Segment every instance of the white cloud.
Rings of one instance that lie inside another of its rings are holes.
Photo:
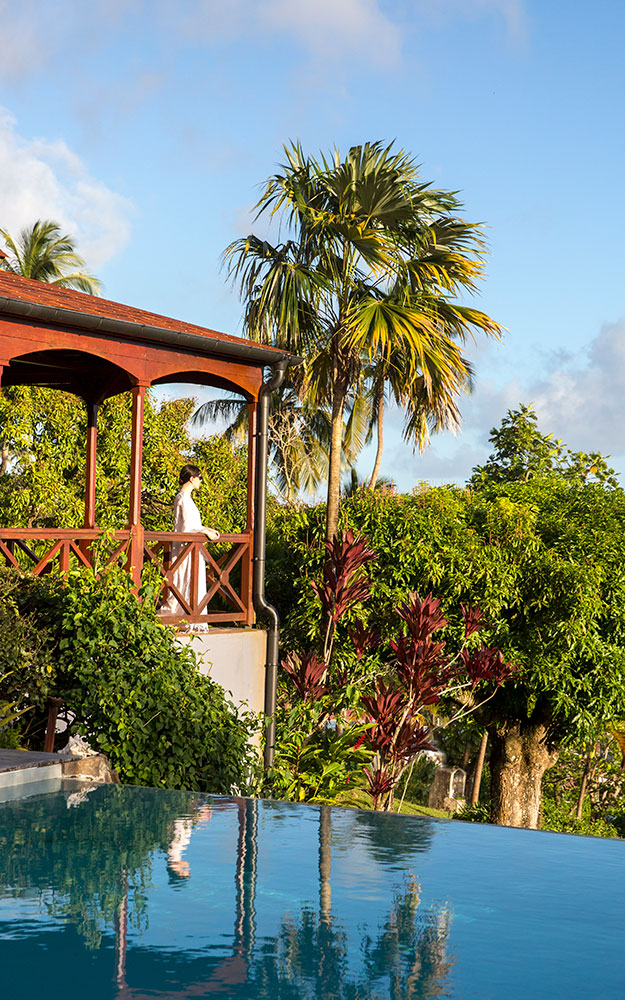
[[[131,203],[91,176],[82,160],[61,140],[25,139],[16,130],[16,122],[6,110],[0,108],[0,189],[2,196],[0,226],[14,232],[40,218],[55,220],[76,239],[77,247],[86,260],[90,269],[95,272],[128,243],[130,236]]]
[[[510,40],[518,44],[526,41],[528,29],[528,20],[523,0],[416,0],[417,6],[419,10],[433,20],[440,22],[452,19],[474,19],[479,17],[493,15],[500,18],[505,26],[507,34]]]
[[[399,28],[382,11],[377,0],[275,0],[198,0],[188,5],[186,16],[180,20],[187,34],[197,39],[233,38],[242,35],[253,37],[260,35],[282,37],[295,41],[318,60],[341,60],[357,54],[366,56],[371,62],[380,65],[388,65],[400,59],[401,39]]]
[[[552,434],[573,450],[597,451],[610,456],[616,467],[625,470],[625,317],[614,323],[606,324],[584,350],[575,354],[561,349],[538,358],[542,371],[539,377],[509,380],[504,384],[478,378],[475,393],[462,404],[464,418],[463,439],[484,450],[478,461],[483,461],[489,452],[488,437],[491,428],[500,424],[508,409],[517,409],[520,403],[532,405],[538,416],[540,431]]]
[[[625,317],[614,323],[605,325],[589,345],[586,358],[581,361],[556,368],[546,379],[535,382],[531,388],[536,411],[545,430],[552,430],[570,447],[586,451],[596,450],[616,456],[625,454]]]

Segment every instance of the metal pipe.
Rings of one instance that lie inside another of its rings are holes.
[[[272,366],[272,376],[261,388],[258,406],[256,441],[255,518],[253,572],[253,600],[255,611],[270,617],[270,626],[267,636],[267,647],[265,671],[265,695],[264,710],[267,721],[264,763],[266,770],[273,765],[275,746],[275,719],[279,646],[279,618],[277,610],[267,602],[265,595],[266,508],[268,449],[268,423],[269,401],[271,393],[282,385],[291,358],[285,358]]]

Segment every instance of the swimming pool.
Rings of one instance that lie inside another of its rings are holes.
[[[0,804],[0,977],[2,996],[23,1000],[84,995],[90,1000],[174,1000],[216,995],[238,998],[370,1000],[443,997],[486,1000],[540,998],[619,1000],[625,995],[625,843],[383,814],[139,788],[73,782],[58,791]]]

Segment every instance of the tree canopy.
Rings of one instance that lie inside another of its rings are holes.
[[[91,294],[99,294],[100,288],[99,280],[87,272],[85,260],[76,252],[74,238],[62,232],[59,224],[52,220],[37,220],[33,225],[24,227],[15,238],[6,229],[0,229],[0,236],[3,240],[9,253],[6,257],[0,258],[0,267],[13,273],[29,278],[74,289]]]
[[[470,483],[478,487],[486,484],[524,481],[543,476],[555,476],[570,482],[579,484],[589,481],[594,481],[617,487],[618,483],[614,470],[608,466],[606,458],[597,452],[588,453],[572,451],[552,435],[539,432],[537,414],[530,406],[521,404],[517,410],[508,410],[500,426],[491,429],[489,440],[494,448],[486,463],[475,468]]]
[[[50,389],[10,387],[0,392],[0,441],[2,445],[2,465],[0,469],[0,523],[14,527],[77,527],[83,522],[84,502],[86,411],[79,397]],[[246,517],[246,448],[236,448],[219,436],[192,441],[189,431],[189,420],[195,404],[193,399],[172,400],[158,406],[150,392],[146,395],[142,490],[143,521],[148,530],[171,530],[172,506],[180,467],[191,460],[206,471],[205,481],[196,498],[206,523],[214,524],[221,530],[242,530]],[[131,400],[127,394],[110,398],[100,408],[98,416],[98,457],[96,475],[96,523],[102,528],[123,528],[128,518],[130,450]]]
[[[420,180],[415,162],[406,152],[377,142],[352,147],[344,158],[337,149],[331,156],[307,157],[298,142],[285,148],[286,162],[266,183],[257,207],[258,215],[279,216],[284,240],[275,244],[253,235],[234,241],[224,252],[230,276],[239,287],[245,306],[245,330],[253,338],[284,347],[305,357],[300,389],[315,405],[327,405],[331,414],[331,429],[325,535],[329,541],[337,529],[345,407],[363,391],[363,363],[379,363],[376,377],[386,383],[400,356],[403,386],[399,400],[410,414],[437,411],[436,423],[447,425],[457,422],[457,395],[466,385],[471,370],[461,344],[475,331],[498,335],[501,328],[486,314],[458,302],[458,296],[474,292],[483,271],[484,242],[479,226],[464,221],[459,215],[461,204],[453,193],[437,190]],[[428,433],[428,421],[417,417],[409,431],[420,444]]]
[[[371,579],[371,597],[359,612],[364,626],[386,636],[393,634],[395,605],[411,589],[423,596],[431,591],[441,599],[450,639],[457,642],[460,625],[457,610],[460,604],[479,604],[491,625],[483,641],[502,650],[505,659],[521,668],[480,711],[481,725],[491,733],[491,741],[511,739],[516,731],[525,742],[527,755],[517,791],[529,776],[533,741],[549,754],[568,742],[592,739],[609,721],[625,716],[625,576],[623,565],[625,526],[625,492],[594,483],[576,484],[553,476],[521,482],[494,484],[481,490],[425,487],[408,496],[375,491],[361,492],[343,501],[340,525],[365,538],[378,557]],[[322,568],[323,508],[276,510],[268,591],[278,596],[284,623],[284,641],[286,648],[307,648],[315,641],[320,621],[319,607],[309,591],[309,578],[318,578]]]

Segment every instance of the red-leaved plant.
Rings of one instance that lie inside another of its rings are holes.
[[[439,634],[448,624],[439,600],[430,593],[423,599],[413,592],[394,610],[403,626],[400,634],[388,642],[391,658],[384,673],[375,677],[370,692],[360,692],[360,707],[357,711],[359,737],[350,749],[360,752],[364,742],[374,760],[363,772],[374,809],[391,809],[396,788],[406,770],[424,750],[434,749],[430,730],[423,713],[447,697],[460,707],[448,725],[484,704],[516,668],[504,662],[501,651],[482,644],[478,649],[472,637],[490,626],[478,605],[460,605],[464,622],[464,640],[460,650],[450,653]],[[321,603],[325,633],[321,656],[312,650],[302,656],[291,654],[281,663],[292,682],[294,694],[317,729],[327,731],[328,721],[350,679],[346,665],[332,666],[335,632],[339,622],[372,594],[364,566],[376,557],[366,541],[349,531],[327,544],[323,583],[311,584]],[[357,621],[346,630],[358,662],[381,642],[376,632]],[[343,739],[340,712],[336,715],[337,740]],[[481,685],[486,687],[482,701],[475,690]],[[306,738],[306,743],[315,737],[313,731]]]
[[[464,646],[455,654],[447,653],[445,641],[434,638],[448,623],[440,607],[440,601],[430,593],[422,601],[416,593],[410,593],[407,600],[396,608],[398,616],[405,624],[405,632],[389,643],[394,656],[391,668],[391,682],[376,678],[374,695],[362,698],[373,724],[369,736],[371,748],[375,751],[379,770],[385,777],[385,792],[376,786],[375,794],[370,780],[368,781],[375,809],[392,808],[394,792],[406,768],[424,750],[433,749],[429,728],[424,724],[423,711],[446,697],[453,698],[462,705],[450,723],[476,709],[494,694],[492,689],[481,703],[474,697],[475,688],[482,683],[496,688],[513,673],[514,667],[504,662],[501,651],[484,646],[470,650]],[[465,640],[484,629],[487,624],[480,609],[470,605],[462,609],[465,625]]]
[[[349,530],[339,538],[335,535],[332,541],[325,543],[326,555],[323,584],[312,582],[313,589],[321,601],[325,632],[323,657],[326,662],[330,661],[332,654],[334,635],[337,623],[357,604],[365,601],[369,598],[371,591],[368,577],[361,572],[366,563],[375,558],[375,553],[368,546],[368,542],[361,538],[355,538],[353,531]]]

